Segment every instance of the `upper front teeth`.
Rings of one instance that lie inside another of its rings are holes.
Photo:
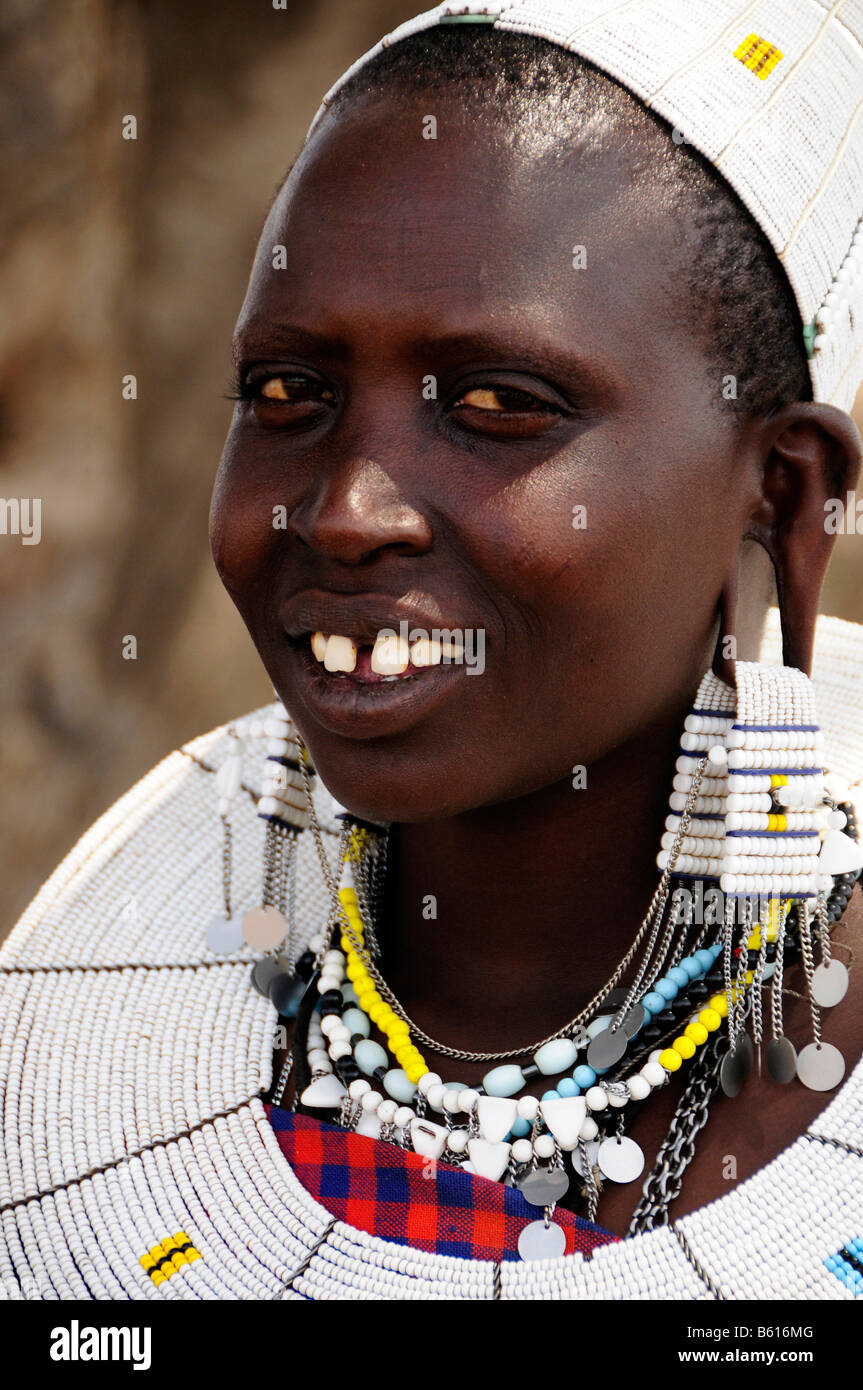
[[[441,663],[442,654],[441,643],[434,639],[419,639],[410,646],[410,661],[416,667],[426,667]]]
[[[326,670],[332,672],[344,672],[348,673],[356,669],[357,649],[354,643],[347,637],[336,635],[330,635],[326,642],[323,660]],[[322,636],[321,633],[314,636]]]
[[[406,641],[399,635],[379,636],[375,640],[371,658],[371,668],[373,672],[383,675],[398,675],[406,670],[410,661],[410,650]]]
[[[459,660],[462,649],[452,642],[441,642],[435,639],[417,639],[410,647],[404,638],[395,633],[376,637],[371,656],[371,668],[374,673],[385,676],[401,675],[410,665],[421,668],[440,664],[443,658]],[[311,649],[317,661],[323,663],[327,671],[349,673],[355,670],[357,661],[357,647],[349,637],[333,634],[328,637],[318,630],[311,635]]]

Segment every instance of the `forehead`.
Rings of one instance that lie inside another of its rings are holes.
[[[615,141],[592,119],[581,132],[515,125],[506,115],[468,106],[456,91],[383,99],[362,98],[326,118],[302,153],[271,210],[261,238],[240,327],[251,319],[305,316],[327,326],[378,323],[382,332],[409,331],[416,320],[462,318],[466,306],[485,320],[538,322],[549,332],[631,336],[649,318],[665,317],[672,332],[681,316],[668,311],[672,261],[673,218],[649,180],[633,178],[638,135]],[[284,269],[273,271],[273,250],[284,246]]]

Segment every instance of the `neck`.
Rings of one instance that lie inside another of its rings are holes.
[[[660,876],[655,861],[664,825],[682,717],[677,715],[589,767],[586,788],[575,790],[568,779],[524,797],[437,822],[392,826],[385,901],[380,930],[382,974],[411,1018],[426,1032],[451,1046],[483,1051],[501,1050],[545,1036],[575,1015],[604,984],[630,946],[645,915]]]

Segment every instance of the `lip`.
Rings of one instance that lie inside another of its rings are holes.
[[[311,652],[309,634],[316,631],[341,634],[359,645],[372,645],[381,629],[397,630],[403,621],[427,634],[436,628],[463,632],[466,627],[444,616],[433,601],[420,602],[378,594],[352,594],[308,588],[290,597],[279,611],[298,696],[317,723],[330,732],[356,741],[401,733],[432,713],[454,690],[467,671],[464,665],[446,663],[413,669],[393,681],[357,681],[327,673]]]
[[[433,628],[464,630],[465,625],[452,622],[431,602],[425,604],[370,593],[353,595],[316,589],[308,589],[295,594],[283,605],[279,616],[284,631],[291,638],[298,639],[316,631],[348,637],[357,645],[371,645],[382,629],[398,630],[400,622],[405,621],[428,634]]]
[[[361,740],[398,734],[425,718],[454,690],[457,682],[464,678],[466,668],[461,665],[439,665],[420,668],[391,682],[371,681],[356,681],[328,674],[301,640],[291,639],[286,645],[294,672],[298,696],[317,723],[330,732],[350,739]]]

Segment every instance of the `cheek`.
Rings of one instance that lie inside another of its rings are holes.
[[[215,566],[224,585],[240,605],[245,591],[256,583],[266,570],[278,545],[279,532],[275,529],[272,499],[269,494],[254,486],[238,467],[233,464],[229,440],[216,477],[211,503],[209,523],[210,546]]]
[[[715,464],[657,458],[638,466],[638,446],[622,444],[619,448],[581,452],[577,461],[556,459],[522,479],[495,502],[483,530],[483,555],[475,557],[480,568],[509,602],[509,633],[524,637],[507,655],[517,672],[527,648],[533,680],[530,706],[539,719],[544,698],[560,700],[581,691],[576,718],[583,724],[592,703],[597,726],[604,725],[602,710],[620,706],[623,682],[635,705],[643,698],[647,710],[664,699],[690,660],[699,658],[711,634],[719,596],[737,546],[732,499],[712,480]]]

